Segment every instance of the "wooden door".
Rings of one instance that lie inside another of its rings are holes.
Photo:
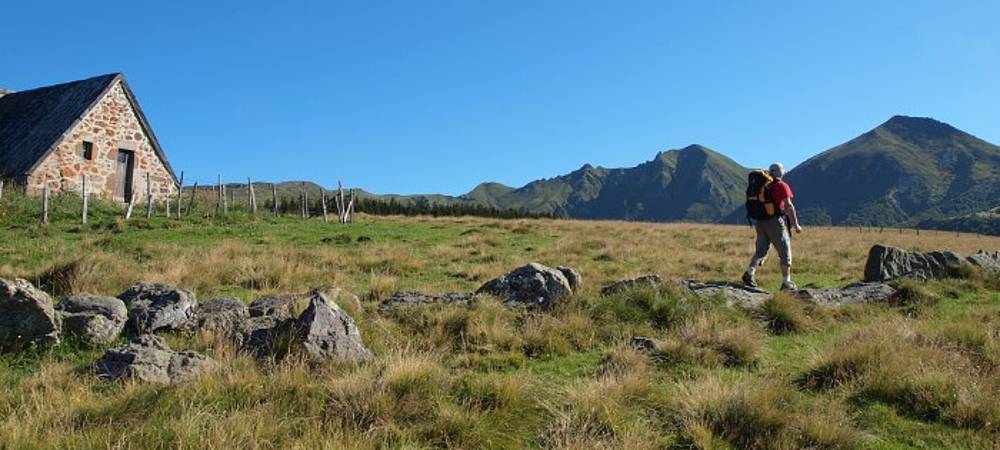
[[[119,149],[116,161],[116,190],[115,195],[123,201],[127,202],[132,198],[134,159],[134,153],[131,151]]]

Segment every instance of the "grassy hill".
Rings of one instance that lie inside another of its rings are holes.
[[[362,217],[348,227],[286,216],[232,214],[214,219],[200,209],[182,221],[159,217],[122,221],[116,208],[98,203],[89,226],[76,223],[72,196],[54,199],[53,225],[38,226],[33,203],[0,202],[0,277],[25,277],[56,296],[83,292],[116,295],[138,280],[162,282],[193,290],[201,300],[230,295],[244,300],[335,285],[360,295],[360,304],[344,303],[376,357],[365,363],[312,362],[296,356],[263,366],[236,351],[226,339],[205,334],[166,336],[173,349],[193,349],[219,360],[222,370],[192,382],[171,386],[97,381],[86,369],[105,350],[67,342],[50,349],[0,356],[0,448],[931,448],[995,449],[1000,425],[1000,284],[972,273],[968,278],[901,286],[907,294],[898,304],[832,308],[806,306],[786,296],[775,296],[760,313],[731,309],[717,301],[692,299],[670,288],[601,295],[602,284],[647,273],[704,280],[735,280],[749,257],[751,230],[737,226],[590,221],[397,218]],[[429,307],[402,313],[381,312],[376,304],[396,290],[468,290],[529,260],[580,269],[585,285],[568,304],[551,312],[512,311],[490,300],[471,307]],[[979,248],[1000,249],[1000,238],[944,233],[860,233],[856,230],[815,227],[796,237],[796,279],[802,286],[838,286],[860,279],[868,246],[881,242],[918,250],[951,249],[967,254]],[[661,341],[661,351],[653,358],[626,348],[631,335],[646,335]],[[776,260],[763,267],[759,281],[770,290],[779,286]]]
[[[935,220],[960,216],[1000,206],[1000,148],[934,119],[896,116],[867,133],[809,159],[792,170],[787,177],[794,189],[805,220],[815,223],[880,226],[930,224]]]
[[[742,194],[746,170],[730,159],[703,146],[693,145],[683,149],[661,152],[652,160],[631,168],[611,169],[586,165],[567,175],[532,182],[518,189],[495,186],[487,193],[479,188],[464,197],[472,199],[485,199],[501,207],[554,213],[574,218],[589,219],[614,219],[656,221],[694,221],[713,222],[725,216],[742,204]]]

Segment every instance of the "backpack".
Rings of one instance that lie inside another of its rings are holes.
[[[748,186],[746,192],[746,204],[747,218],[755,220],[765,220],[776,216],[783,215],[783,211],[778,209],[772,199],[770,188],[775,180],[766,170],[760,169],[751,171],[748,175]]]

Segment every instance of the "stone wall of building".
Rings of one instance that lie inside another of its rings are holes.
[[[80,192],[83,174],[88,175],[88,191],[98,196],[115,200],[117,155],[119,149],[132,150],[135,156],[133,179],[137,200],[144,200],[146,189],[146,174],[150,174],[150,183],[154,200],[160,200],[176,192],[175,182],[166,167],[155,153],[148,137],[144,132],[123,88],[119,80],[90,112],[67,133],[57,147],[27,179],[28,191],[39,192],[47,180],[51,192],[67,191]],[[84,140],[93,144],[92,160],[84,159],[82,148]]]

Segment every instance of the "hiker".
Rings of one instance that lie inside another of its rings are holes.
[[[747,270],[743,275],[742,280],[746,286],[757,288],[755,274],[757,267],[762,265],[772,244],[779,254],[782,275],[781,290],[797,290],[796,286],[791,279],[792,252],[789,231],[789,221],[798,234],[802,232],[792,200],[793,196],[791,188],[783,179],[785,172],[782,163],[773,163],[767,171],[759,170],[750,173],[747,194],[747,216],[756,231],[756,249]]]

